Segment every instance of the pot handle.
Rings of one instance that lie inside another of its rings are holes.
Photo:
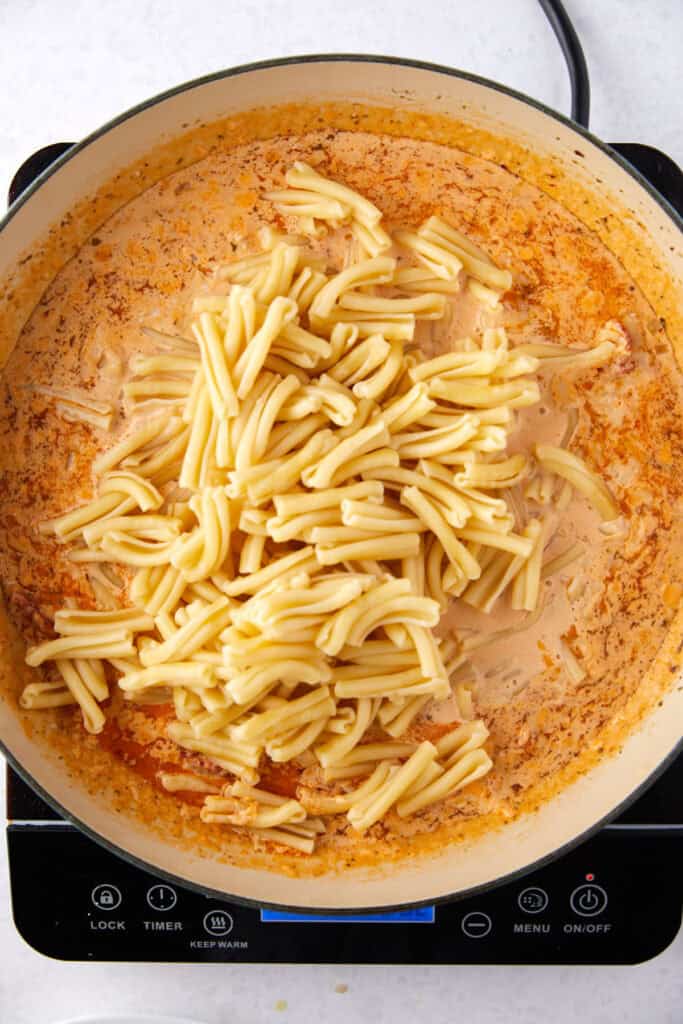
[[[571,118],[582,127],[589,128],[590,100],[590,86],[587,62],[578,36],[561,0],[539,0],[540,5],[546,16],[557,38],[567,64],[571,89]]]
[[[44,172],[60,157],[75,144],[70,142],[58,142],[46,146],[33,153],[23,162],[15,173],[11,181],[8,192],[8,201],[10,205]]]
[[[683,217],[683,171],[673,159],[655,147],[639,143],[610,143],[610,147],[623,157],[650,182],[678,213]]]

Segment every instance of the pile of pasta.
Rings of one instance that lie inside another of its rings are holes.
[[[519,411],[539,401],[538,368],[602,365],[619,351],[618,331],[582,352],[557,345],[509,346],[504,328],[488,326],[478,337],[453,339],[445,354],[425,359],[414,340],[418,321],[442,320],[465,289],[486,310],[495,311],[512,278],[452,225],[433,215],[416,230],[385,231],[380,210],[360,194],[298,162],[286,175],[286,187],[268,195],[295,235],[261,230],[261,251],[222,266],[214,292],[194,300],[191,339],[148,332],[157,342],[157,353],[133,356],[122,396],[131,424],[93,463],[96,497],[42,526],[89,572],[95,608],[64,607],[53,617],[56,637],[28,649],[27,664],[55,666],[23,691],[25,708],[79,704],[87,731],[102,731],[112,680],[128,701],[172,701],[176,717],[167,726],[168,738],[213,769],[160,773],[167,790],[203,792],[202,818],[310,854],[330,815],[345,815],[351,828],[361,834],[391,812],[405,818],[453,795],[490,771],[486,724],[476,717],[471,691],[456,672],[467,660],[467,641],[434,632],[446,608],[457,598],[486,613],[505,595],[521,612],[537,611],[548,532],[543,510],[557,483],[565,506],[573,488],[587,496],[606,520],[619,513],[603,480],[565,448],[539,445],[534,452],[506,452]],[[258,784],[268,763],[294,762],[304,773],[294,797],[281,796]],[[434,702],[448,701],[455,710],[448,730],[436,742],[419,741],[419,724]],[[330,269],[306,239],[340,231],[348,238],[345,267]],[[520,523],[511,495],[519,484],[537,504],[537,514]],[[95,402],[93,427],[108,411]],[[81,400],[79,418],[88,420],[88,400]],[[555,557],[558,569],[573,555]]]

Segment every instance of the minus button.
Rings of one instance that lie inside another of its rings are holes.
[[[491,932],[492,926],[492,920],[488,915],[482,912],[471,912],[464,916],[461,922],[461,927],[463,932],[467,937],[475,939],[485,937]]]

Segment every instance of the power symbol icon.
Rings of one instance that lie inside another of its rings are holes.
[[[579,887],[573,891],[570,897],[570,905],[573,911],[578,915],[584,917],[589,917],[596,916],[604,911],[607,906],[608,900],[606,891],[600,886],[593,884],[586,884]]]

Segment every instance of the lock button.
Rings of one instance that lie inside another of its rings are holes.
[[[120,905],[122,901],[122,896],[121,892],[116,886],[107,883],[96,886],[91,893],[91,900],[96,909],[103,911],[111,911],[117,909]]]

